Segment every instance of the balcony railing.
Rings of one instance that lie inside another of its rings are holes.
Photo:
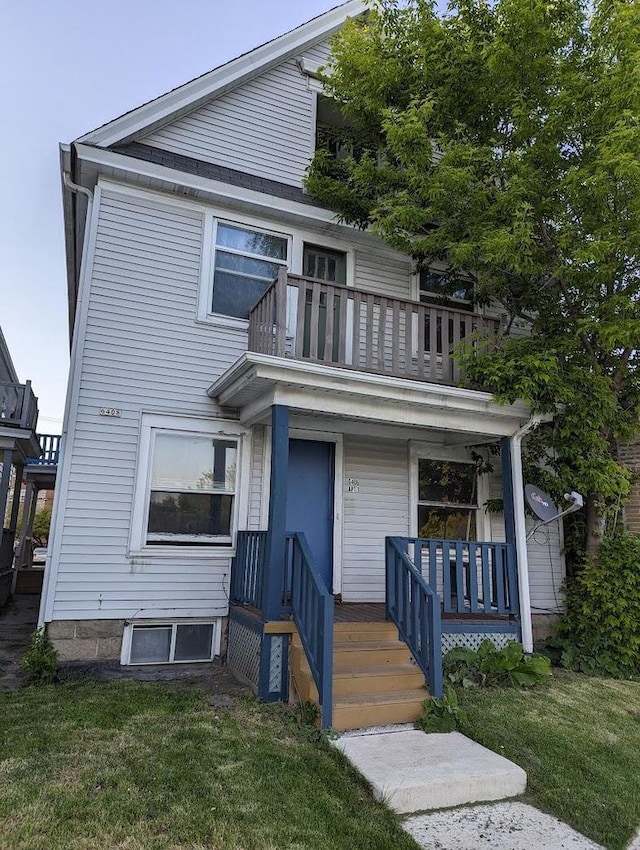
[[[490,345],[500,330],[499,320],[457,309],[424,304],[306,278],[290,276],[282,273],[251,311],[249,323],[249,351],[396,377],[453,385],[460,382],[460,370],[453,354],[464,340],[476,346]]]
[[[41,455],[37,458],[30,458],[27,462],[29,466],[50,466],[57,465],[59,461],[61,435],[37,434],[38,439],[41,447]]]
[[[4,382],[0,382],[0,427],[9,425],[29,430],[34,429],[37,422],[38,413],[37,400],[31,388],[31,384],[28,380],[24,385]]]

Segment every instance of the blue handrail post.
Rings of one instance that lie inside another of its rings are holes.
[[[428,651],[429,655],[429,669],[431,673],[430,682],[429,681],[431,695],[439,700],[444,696],[443,683],[442,652],[442,637],[440,604],[436,597],[429,597],[430,619],[432,625]]]
[[[287,481],[289,445],[289,410],[287,406],[273,405],[271,409],[271,467],[268,534],[266,550],[264,579],[262,589],[262,612],[265,621],[281,619],[283,602],[282,597],[285,551]]]

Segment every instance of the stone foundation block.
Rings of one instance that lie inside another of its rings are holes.
[[[58,640],[52,640],[60,661],[86,661],[95,660],[97,656],[97,640],[88,638],[86,639]]]
[[[103,638],[97,639],[97,658],[102,659],[120,659],[122,643],[122,636],[117,637]]]
[[[100,638],[121,638],[124,627],[124,620],[85,620],[76,622],[75,633],[75,637],[80,638],[87,638],[91,637]]]
[[[75,636],[76,621],[53,621],[48,623],[46,629],[48,635],[52,641],[73,639]]]

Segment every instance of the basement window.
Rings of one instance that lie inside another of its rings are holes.
[[[199,662],[211,661],[214,657],[218,635],[217,623],[213,622],[203,623],[161,623],[131,624],[125,638],[123,663],[132,665]]]

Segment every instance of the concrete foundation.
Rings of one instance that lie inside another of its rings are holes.
[[[57,620],[47,624],[47,633],[58,653],[60,662],[72,661],[119,660],[122,646],[122,637],[125,624],[125,620],[84,620],[80,621],[64,620]]]
[[[562,614],[532,614],[532,622],[534,643],[541,643],[547,639],[554,631],[561,618]]]

